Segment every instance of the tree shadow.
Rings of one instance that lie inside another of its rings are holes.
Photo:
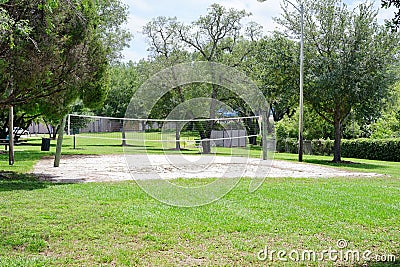
[[[327,157],[319,159],[314,157],[319,157],[317,156],[312,156],[315,158],[307,158],[306,154],[303,159],[303,162],[308,163],[322,165],[332,167],[345,167],[349,169],[362,170],[380,170],[378,169],[384,170],[388,167],[386,166],[372,163],[358,162],[345,161],[341,163],[335,163],[330,160],[329,160],[325,158]],[[294,155],[296,154],[290,154],[295,156],[290,158],[286,157],[283,159],[279,158],[276,160],[281,160],[294,162],[298,162],[298,158]]]
[[[12,172],[0,172],[0,192],[11,191],[23,190],[28,191],[47,188],[50,186],[56,185],[56,183],[52,183],[40,180],[36,175],[30,174],[24,174]]]
[[[331,161],[320,159],[304,159],[303,161],[307,163],[322,165],[333,167],[344,167],[357,170],[358,169],[365,170],[369,170],[384,169],[387,167],[375,164],[367,163],[351,162],[335,163]]]
[[[86,144],[83,146],[90,147],[123,147],[122,144],[109,144],[105,145],[103,144]]]
[[[191,154],[195,155],[198,154],[202,154],[197,150],[189,149],[185,148],[180,150],[173,149],[155,148],[148,147],[141,149],[140,152],[147,152],[157,154],[180,154],[178,153],[187,154]]]
[[[26,143],[16,144],[16,146],[21,146],[36,147],[41,147],[41,143],[25,142]]]
[[[31,150],[25,150],[21,151],[15,151],[14,154],[15,162],[26,162],[39,160],[45,156],[46,156],[52,155],[52,152],[50,152],[46,151],[46,152]],[[9,152],[7,151],[0,151],[0,161],[8,162]]]
[[[86,144],[81,146],[94,147],[127,147],[144,148],[144,146],[142,145],[136,145],[128,144],[124,145],[120,144]],[[155,146],[147,145],[145,146],[148,147],[153,147]]]

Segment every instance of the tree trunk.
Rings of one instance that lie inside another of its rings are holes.
[[[122,144],[120,145],[124,146],[127,146],[126,139],[126,133],[124,128],[123,125],[121,129],[122,137]]]
[[[257,135],[259,131],[259,128],[258,123],[256,119],[245,119],[244,121],[246,130],[248,135]],[[251,145],[257,145],[257,136],[250,136],[248,138],[250,146]],[[246,116],[246,114],[242,114],[242,116]]]
[[[195,127],[193,128],[199,133],[201,141],[202,152],[203,154],[207,154],[211,153],[211,150],[210,141],[208,141],[211,135],[211,131],[210,129],[211,125],[210,125],[212,121],[208,121],[204,122],[203,122],[198,121],[194,122]]]
[[[177,121],[175,126],[176,132],[176,139],[175,137],[176,141],[176,145],[175,149],[177,150],[181,150],[180,141],[180,125]]]
[[[59,167],[61,157],[61,153],[62,147],[64,130],[66,122],[66,117],[63,117],[61,124],[58,128],[58,137],[57,141],[55,158],[54,163],[54,167]]]
[[[202,140],[211,138],[212,130],[213,130],[215,121],[211,120],[211,121],[206,122],[206,128],[203,136],[201,136],[202,141],[203,153],[204,154],[210,154],[211,152],[211,142],[207,140]],[[215,119],[216,115],[216,107],[217,103],[216,98],[217,100],[218,86],[214,84],[212,86],[212,91],[210,107],[210,119],[214,119]]]
[[[333,162],[338,163],[342,162],[341,161],[341,132],[342,124],[339,118],[338,119],[336,115],[335,117],[334,124],[334,139],[335,137],[334,144],[334,157]]]
[[[257,137],[255,136],[250,136],[249,138],[248,136],[249,142],[249,144],[252,145],[257,145]]]
[[[49,138],[52,138],[51,131],[50,127],[51,127],[46,121],[45,119],[44,121],[48,132]]]
[[[211,152],[211,142],[208,140],[203,140],[201,141],[203,154],[210,154]]]

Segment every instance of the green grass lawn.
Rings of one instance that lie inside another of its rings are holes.
[[[230,266],[283,266],[276,256],[273,261],[258,261],[257,253],[267,246],[271,250],[313,250],[319,252],[330,248],[337,249],[336,242],[340,239],[348,240],[349,249],[362,251],[369,250],[374,254],[400,256],[400,163],[350,159],[358,164],[337,167],[363,171],[371,171],[388,175],[377,178],[267,179],[259,190],[253,193],[248,192],[249,179],[244,179],[227,195],[215,203],[195,208],[180,208],[168,206],[151,198],[133,182],[73,184],[57,184],[38,181],[27,173],[39,158],[54,154],[53,140],[50,152],[40,152],[40,139],[29,141],[29,145],[17,147],[15,166],[8,167],[7,155],[1,153],[0,202],[0,266]],[[78,140],[78,149],[73,149],[71,137],[67,137],[63,151],[67,154],[106,154],[124,153],[118,142],[107,141],[108,146],[92,144],[89,140]],[[323,262],[284,262],[291,266],[333,266],[335,262],[327,260]],[[331,157],[304,156],[305,162],[330,165]],[[276,154],[275,159],[295,161],[297,156],[288,154]],[[400,266],[398,262],[387,264],[370,263],[369,266]],[[341,262],[346,266],[362,266],[362,262],[354,263]],[[184,182],[198,184],[197,180]]]

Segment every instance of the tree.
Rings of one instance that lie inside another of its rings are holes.
[[[304,135],[305,140],[324,139],[332,139],[334,136],[334,131],[333,126],[324,120],[321,120],[321,118],[310,106],[304,105],[304,111],[307,115],[304,119],[304,124],[305,128]],[[293,116],[290,117],[286,115],[279,121],[275,123],[276,129],[276,134],[278,139],[293,138],[297,140],[299,127],[298,126],[298,115],[299,111],[297,109]]]
[[[29,112],[27,108],[19,108],[21,107],[14,109],[14,114],[13,119],[14,123],[14,127],[19,127],[23,129],[27,129],[31,123],[39,118],[41,116],[34,113]],[[6,139],[7,135],[9,135],[9,128],[8,124],[9,116],[9,110],[7,109],[2,109],[4,110],[0,110],[0,138],[2,139]]]
[[[31,1],[18,0],[13,2],[6,1],[0,5],[0,12],[5,13],[8,27],[6,33],[15,37],[2,39],[0,43],[0,93],[4,93],[0,99],[0,106],[21,104],[26,105],[40,105],[35,111],[49,117],[49,120],[59,120],[68,112],[69,106],[79,97],[86,106],[94,108],[103,102],[107,94],[108,86],[108,65],[117,59],[121,50],[130,38],[130,34],[120,29],[120,25],[127,19],[126,7],[121,5],[120,0],[95,1],[91,0],[77,1],[68,1],[64,0],[50,1],[37,0]],[[21,34],[22,25],[27,29]],[[12,91],[9,85],[13,85]]]
[[[146,35],[150,48],[152,60],[151,64],[153,72],[182,63],[190,61],[190,54],[182,49],[182,44],[179,43],[178,28],[177,18],[157,17],[143,27],[143,33]],[[177,86],[173,91],[168,92],[166,96],[159,100],[159,104],[156,109],[152,112],[151,116],[155,118],[165,118],[173,108],[175,106],[185,101],[185,97],[183,93],[183,86]],[[180,127],[178,123],[176,123],[176,150],[180,150]],[[177,79],[179,73],[173,73],[175,79]]]
[[[133,62],[125,63],[121,63],[113,65],[110,70],[110,83],[109,88],[108,95],[103,104],[102,107],[95,112],[98,115],[103,116],[123,118],[125,114],[127,107],[134,93],[140,85],[140,80],[139,75],[137,71],[136,66]]]
[[[377,13],[370,4],[360,4],[354,11],[349,11],[346,5],[339,0],[323,0],[314,1],[308,0],[303,2],[305,7],[305,17],[306,59],[308,72],[304,94],[306,99],[320,116],[334,126],[334,162],[341,162],[341,155],[340,150],[343,126],[352,111],[362,117],[372,117],[380,112],[380,104],[388,94],[391,80],[389,70],[394,58],[393,49],[397,44],[397,36],[389,33],[385,27],[378,25],[376,18]],[[290,31],[299,34],[299,15],[285,8],[283,18],[277,20]]]
[[[174,36],[177,36],[179,41],[178,47],[189,51],[193,51],[193,59],[201,61],[216,62],[220,62],[232,67],[238,67],[252,51],[252,46],[259,34],[260,27],[254,23],[249,23],[246,28],[242,26],[243,20],[251,15],[243,10],[230,9],[228,10],[222,6],[217,4],[210,5],[207,14],[188,25],[178,22],[169,24],[167,32],[173,32]],[[224,90],[214,83],[208,87],[202,87],[202,89],[210,89],[209,97],[216,100],[223,97],[226,98],[222,93]],[[197,129],[204,129],[199,131],[201,139],[206,139],[210,138],[213,127],[214,121],[208,121],[206,127],[203,125],[197,125]],[[217,101],[211,101],[209,112],[209,118],[215,118],[216,113]],[[209,141],[203,141],[203,153],[210,153],[211,149]]]
[[[7,30],[0,33],[12,36],[0,40],[0,108],[9,105],[16,105],[51,97],[63,91],[76,91],[88,103],[94,101],[104,100],[105,96],[90,93],[104,84],[107,71],[108,63],[116,59],[120,51],[129,39],[130,35],[119,27],[126,19],[126,7],[122,6],[119,0],[98,1],[90,0],[77,1],[63,0],[46,1],[42,0],[19,0],[15,1],[3,1],[0,5],[0,10],[4,15],[8,23],[4,23]]]
[[[392,6],[393,6],[399,10],[394,14],[394,18],[390,21],[387,21],[386,24],[391,27],[393,31],[397,31],[400,27],[400,0],[381,0],[382,6],[384,8],[389,8]]]
[[[371,138],[379,139],[384,138],[400,138],[400,83],[398,80],[392,88],[390,97],[388,98],[384,108],[382,116],[370,124],[369,123],[368,128]]]
[[[296,43],[276,31],[271,37],[265,37],[257,42],[256,49],[248,63],[249,73],[257,83],[268,101],[275,122],[279,121],[286,115],[290,117],[293,115],[295,109],[294,107],[298,102],[298,90],[299,56],[298,47]]]
[[[10,35],[10,38],[2,38],[0,42],[0,108],[17,105],[37,106],[33,109],[50,121],[59,122],[69,110],[70,105],[80,98],[87,107],[95,108],[105,100],[108,88],[108,64],[118,58],[120,52],[130,38],[130,34],[120,29],[120,25],[126,20],[126,7],[121,4],[120,0],[104,0],[100,1],[90,0],[75,1],[67,0],[18,0],[14,1],[4,0],[0,5],[0,13],[6,18],[1,22],[2,30],[0,36]]]
[[[60,91],[63,84],[62,79],[66,77],[60,73],[60,63],[70,61],[75,58],[78,58],[75,53],[71,53],[74,49],[78,50],[77,53],[81,52],[80,45],[79,36],[77,35],[84,26],[84,22],[78,15],[78,10],[58,7],[58,1],[24,1],[20,0],[14,2],[6,1],[0,5],[3,13],[6,13],[10,25],[18,25],[23,24],[30,29],[22,34],[17,34],[20,32],[19,27],[9,27],[10,32],[6,32],[12,37],[3,39],[0,45],[0,68],[1,78],[0,91],[3,95],[0,99],[0,106],[23,104],[31,100],[47,97],[53,93]],[[61,33],[65,33],[66,41],[62,42],[59,38]],[[59,28],[54,29],[56,19],[60,20]],[[66,19],[74,21],[74,24],[70,23],[63,23]],[[66,74],[72,70],[66,67],[63,72]]]

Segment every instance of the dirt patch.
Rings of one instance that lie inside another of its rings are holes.
[[[163,179],[186,178],[226,178],[249,177],[282,177],[305,178],[334,177],[373,177],[382,175],[374,173],[354,172],[331,167],[327,167],[313,164],[292,162],[273,160],[264,161],[257,159],[242,158],[236,157],[172,155],[88,155],[84,156],[71,156],[63,157],[59,168],[53,168],[53,158],[45,158],[41,160],[35,165],[33,173],[43,180],[59,182],[87,182],[118,181],[140,179]]]

